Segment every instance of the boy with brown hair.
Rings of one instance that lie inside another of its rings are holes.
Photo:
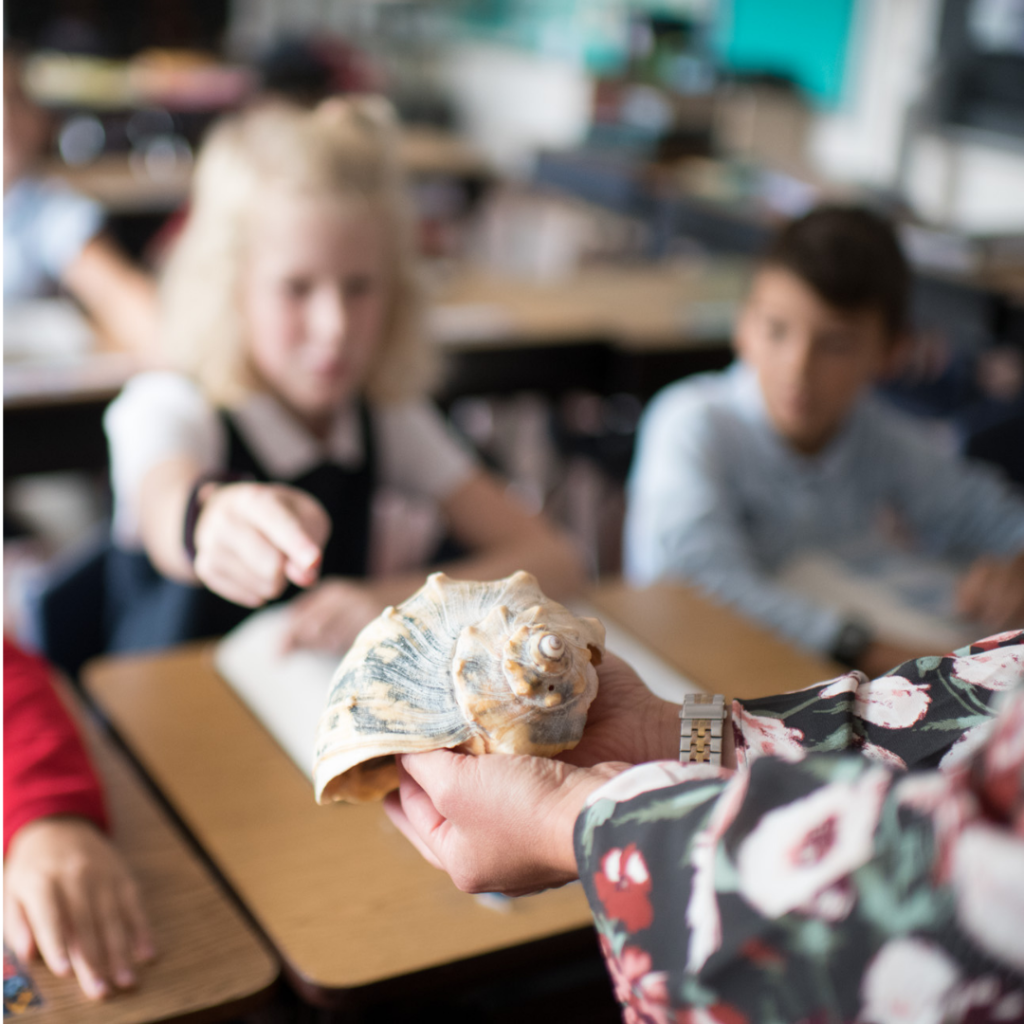
[[[697,375],[669,386],[653,400],[642,420],[630,483],[625,539],[626,573],[637,584],[677,578],[694,584],[801,645],[875,675],[910,657],[938,652],[908,649],[877,637],[865,623],[792,591],[777,579],[781,570],[802,552],[819,551],[837,555],[873,543],[886,550],[884,523],[896,520],[921,553],[963,565],[956,597],[958,613],[997,629],[1024,623],[1024,499],[988,469],[941,450],[921,426],[871,395],[872,386],[894,367],[905,334],[910,273],[890,224],[861,208],[827,206],[812,212],[784,228],[761,262],[733,334],[738,361],[725,372]]]

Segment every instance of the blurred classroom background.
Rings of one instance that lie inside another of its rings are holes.
[[[916,358],[891,390],[893,399],[933,420],[944,443],[964,446],[1021,474],[1020,456],[1002,424],[1020,416],[1024,378],[1024,5],[1012,0],[554,0],[221,2],[54,0],[6,8],[5,45],[22,53],[25,91],[50,114],[44,169],[103,205],[113,240],[144,268],[155,272],[183,216],[194,151],[208,125],[267,90],[309,100],[333,93],[379,91],[392,98],[406,125],[405,148],[433,308],[431,327],[447,367],[438,396],[454,422],[535,507],[546,506],[584,541],[598,572],[618,570],[623,481],[642,404],[661,386],[687,373],[728,363],[730,326],[752,259],[776,224],[827,197],[865,201],[895,216],[915,270]],[[4,296],[6,535],[30,531],[49,553],[77,540],[107,514],[102,485],[71,498],[51,475],[105,468],[100,412],[141,358],[120,350],[60,288],[43,297]]]
[[[1024,485],[1024,2],[1013,0],[36,0],[5,5],[5,54],[19,63],[27,99],[46,113],[41,171],[101,205],[109,238],[133,265],[155,276],[184,219],[194,154],[214,119],[271,92],[311,102],[332,94],[375,91],[389,97],[401,115],[434,339],[444,367],[435,397],[454,424],[533,509],[545,509],[583,543],[593,574],[612,578],[620,571],[625,482],[640,414],[656,391],[682,376],[730,364],[732,324],[758,253],[777,226],[826,199],[865,203],[894,217],[914,270],[914,356],[887,390],[892,401],[928,421],[938,443],[990,459]],[[116,335],[67,285],[8,292],[5,272],[4,333],[5,621],[17,631],[22,603],[54,568],[107,528],[111,512],[102,413],[127,379],[153,358]],[[542,1003],[558,1021],[617,1020],[600,962],[588,947],[576,978],[526,972],[506,1013],[511,987],[473,989],[487,1020],[518,1020]],[[305,1019],[287,994],[270,1020]]]

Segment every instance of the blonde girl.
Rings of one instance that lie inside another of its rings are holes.
[[[110,585],[115,649],[153,646],[223,632],[253,608],[283,596],[291,583],[308,591],[292,603],[289,643],[340,650],[386,605],[402,600],[425,579],[422,571],[368,577],[367,553],[374,544],[376,500],[386,489],[433,501],[443,514],[449,534],[469,555],[440,568],[462,578],[494,578],[521,568],[534,572],[549,593],[566,595],[582,583],[581,560],[568,537],[519,505],[453,436],[424,395],[430,372],[404,187],[395,154],[396,125],[386,102],[364,99],[328,101],[311,111],[287,105],[265,106],[225,120],[215,128],[199,155],[188,222],[166,268],[162,290],[164,343],[175,372],[149,373],[134,379],[106,413],[116,511]]]

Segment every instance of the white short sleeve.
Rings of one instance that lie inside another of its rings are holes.
[[[139,529],[138,501],[142,481],[150,470],[161,462],[182,457],[192,458],[204,473],[226,468],[227,438],[224,426],[216,411],[206,400],[195,383],[182,375],[166,372],[151,372],[134,377],[107,409],[103,419],[110,455],[111,481],[114,499],[113,536],[116,543],[131,549],[142,547]]]
[[[379,435],[379,485],[392,487],[407,493],[423,496],[442,503],[477,471],[479,464],[467,445],[458,438],[437,409],[426,400],[378,408],[376,418]]]

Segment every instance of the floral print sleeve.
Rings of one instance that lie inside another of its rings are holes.
[[[1024,649],[1019,630],[985,639],[949,655],[919,658],[873,680],[856,671],[800,691],[732,704],[738,764],[767,752],[793,761],[808,753],[855,750],[872,759],[901,768],[952,767],[968,759],[991,732],[996,695],[1015,685],[1024,672]]]
[[[943,1021],[1024,1021],[1024,633],[1014,632],[982,642],[947,658],[919,659],[872,683],[855,674],[791,695],[734,706],[734,724],[744,743],[745,766],[737,771],[665,762],[636,766],[594,792],[577,822],[575,838],[579,869],[626,1021],[630,1024],[771,1024],[794,1021],[928,1024]]]

